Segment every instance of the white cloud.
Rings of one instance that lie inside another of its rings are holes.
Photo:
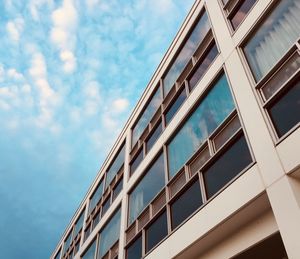
[[[13,41],[18,42],[20,37],[21,32],[22,33],[24,25],[24,20],[22,18],[18,18],[12,21],[7,22],[6,27],[6,29],[10,37]]]
[[[5,101],[0,99],[0,108],[1,110],[5,110],[6,111],[11,109],[10,105],[6,103],[8,102]]]
[[[5,70],[2,64],[0,64],[0,82],[3,82],[4,80],[5,74]]]
[[[119,98],[119,99],[114,100],[112,104],[113,110],[113,112],[118,113],[120,113],[126,110],[129,105],[129,101],[127,99],[123,98]]]
[[[40,20],[40,16],[39,11],[38,9],[42,6],[46,4],[49,6],[51,6],[53,5],[53,1],[51,0],[31,0],[29,4],[29,9],[32,17],[35,21],[39,21]]]
[[[76,59],[74,55],[71,51],[63,51],[60,53],[60,57],[63,62],[64,62],[64,67],[63,65],[64,70],[66,73],[70,73],[74,71],[76,67]]]
[[[77,28],[77,22],[78,18],[77,11],[74,5],[73,0],[64,0],[61,7],[53,11],[52,16],[53,27],[51,30],[50,37],[52,41],[60,50],[60,58],[63,62],[63,68],[66,73],[74,72],[76,68],[76,58],[71,50],[75,48],[76,38],[75,32]]]
[[[9,69],[8,68],[7,73],[8,77],[17,81],[20,81],[24,79],[24,76],[15,69],[13,68]]]

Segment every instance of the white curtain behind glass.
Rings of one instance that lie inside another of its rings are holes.
[[[258,80],[264,76],[279,60],[295,42],[300,35],[300,0],[283,0],[263,25],[246,47],[245,50],[256,78]]]

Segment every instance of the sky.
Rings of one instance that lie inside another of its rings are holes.
[[[36,259],[49,258],[57,243],[96,175],[117,137],[192,5],[195,0],[4,0],[0,0],[0,203],[0,244],[1,258],[12,259]]]

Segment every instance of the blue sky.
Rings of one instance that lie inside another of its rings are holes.
[[[141,94],[152,75],[194,1],[189,0],[27,0],[0,0],[0,182],[0,244],[1,258],[14,259],[35,259],[48,258],[92,181]]]

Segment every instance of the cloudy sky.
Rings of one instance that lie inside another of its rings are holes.
[[[92,181],[146,85],[175,35],[194,0],[7,0],[0,0],[0,180],[0,244],[1,258],[14,259],[35,259],[48,258]]]

